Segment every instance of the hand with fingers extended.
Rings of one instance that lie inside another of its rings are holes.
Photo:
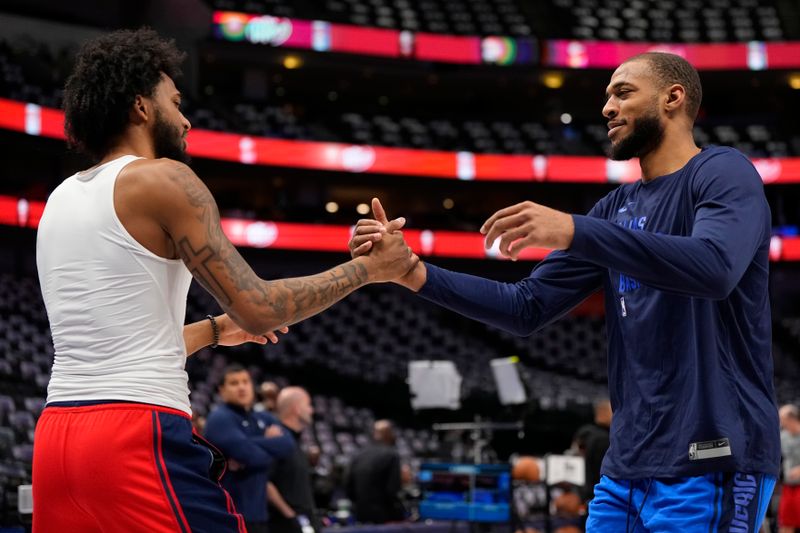
[[[221,346],[235,346],[246,343],[266,344],[270,342],[274,344],[278,342],[278,332],[284,334],[288,332],[288,327],[284,327],[274,332],[267,332],[262,335],[254,335],[247,332],[237,325],[226,313],[215,318],[217,326],[219,329],[219,337],[218,344]]]
[[[360,219],[357,223],[352,237],[349,243],[349,249],[353,258],[367,254],[372,248],[373,244],[380,241],[384,235],[392,233],[399,230],[404,227],[406,221],[404,217],[400,217],[389,221],[383,208],[380,202],[377,198],[372,198],[372,208],[375,219]]]
[[[523,249],[529,247],[537,247],[555,249],[566,249],[570,247],[574,234],[574,222],[571,215],[528,201],[526,201],[496,212],[481,227],[480,232],[485,235],[485,245],[487,249],[492,247],[496,239],[500,238],[499,251],[504,256],[516,260]]]
[[[380,202],[377,198],[372,198],[372,207],[374,219],[362,219],[357,222],[353,235],[348,245],[353,258],[369,254],[377,244],[401,232],[399,231],[405,224],[406,220],[402,217],[389,221],[384,209]],[[424,264],[416,255],[412,253],[413,267],[402,275],[390,280],[415,291],[419,290],[426,280],[426,270]]]
[[[353,238],[350,243],[351,254],[354,258],[363,257],[368,263],[368,271],[371,281],[378,282],[392,281],[406,275],[419,263],[419,259],[406,244],[400,229],[405,223],[405,219],[401,218],[390,221],[386,220],[384,215],[380,227],[374,226],[369,233],[354,234]],[[354,245],[352,240],[359,236],[358,244]],[[373,209],[376,202],[380,205],[377,199],[373,199]],[[354,250],[358,248],[358,254]],[[362,229],[365,224],[361,224]]]

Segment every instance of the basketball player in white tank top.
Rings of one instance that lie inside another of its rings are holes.
[[[33,475],[35,531],[171,531],[242,531],[241,520],[216,482],[208,479],[208,451],[191,432],[185,356],[217,340],[221,344],[276,341],[274,333],[321,311],[365,284],[392,280],[410,271],[418,260],[398,235],[386,234],[372,252],[317,275],[272,281],[260,280],[223,233],[216,203],[204,183],[183,162],[190,125],[179,109],[181,96],[170,75],[179,73],[180,53],[150,30],[115,32],[85,45],[64,93],[67,134],[72,144],[100,160],[96,167],[67,179],[51,196],[42,218],[37,243],[37,264],[56,352],[47,406],[36,428]],[[183,327],[190,273],[216,299],[226,314],[215,318]],[[108,94],[127,90],[129,105]],[[113,130],[118,116],[127,116],[127,122]],[[405,221],[399,218],[388,231],[400,228]]]

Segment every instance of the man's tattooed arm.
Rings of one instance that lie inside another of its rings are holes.
[[[362,261],[354,260],[317,275],[272,281],[266,281],[259,278],[223,233],[216,203],[207,188],[186,165],[170,161],[165,173],[172,186],[176,208],[167,217],[165,228],[171,237],[182,260],[195,278],[220,304],[231,317],[245,329],[253,333],[261,333],[298,322],[323,310],[358,288],[370,282],[367,257]]]

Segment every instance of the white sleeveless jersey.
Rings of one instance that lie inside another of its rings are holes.
[[[91,170],[68,177],[49,197],[39,226],[37,240],[37,265],[40,284],[51,327],[55,356],[47,398],[48,402],[100,400],[122,400],[162,405],[191,414],[188,396],[188,378],[185,371],[186,351],[183,335],[186,302],[191,276],[182,261],[161,258],[139,244],[125,229],[116,214],[113,197],[116,179],[123,167],[138,158],[124,156]]]

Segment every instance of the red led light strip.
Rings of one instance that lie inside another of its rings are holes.
[[[212,33],[217,39],[278,47],[385,57],[480,65],[540,64],[551,67],[612,69],[633,55],[649,51],[664,51],[680,55],[688,60],[699,70],[758,70],[800,68],[800,42],[788,42],[676,43],[564,40],[541,40],[504,36],[470,36],[415,32],[347,24],[227,11],[214,11]]]
[[[188,136],[188,153],[194,157],[230,161],[247,164],[358,173],[372,173],[450,179],[499,181],[530,181],[600,183],[623,183],[637,180],[640,176],[638,161],[611,161],[602,157],[484,154],[384,147],[324,142],[288,140],[193,129]],[[63,113],[59,110],[0,98],[0,128],[64,140],[63,125]],[[753,159],[765,183],[800,183],[800,158]]]
[[[464,64],[495,64],[500,65],[536,63],[539,59],[536,40],[529,38],[519,38],[503,36],[464,36],[408,31],[298,19],[267,15],[259,15],[228,11],[214,11],[211,35],[220,40],[278,47],[385,57]]]
[[[613,69],[632,56],[651,51],[658,51],[676,54],[683,57],[699,70],[761,70],[795,68],[800,67],[800,42],[758,42],[693,44],[673,43],[657,43],[563,40],[550,40],[543,43],[543,65],[553,67],[578,68],[596,68]]]
[[[285,223],[228,218],[222,218],[223,230],[234,245],[243,247],[348,253],[347,246],[351,233],[351,227],[319,224]],[[482,234],[469,232],[443,231],[404,229],[404,237],[414,252],[423,257],[467,258],[472,259],[504,259],[497,251],[496,245],[491,251],[484,248]],[[34,228],[38,227],[45,203],[0,195],[0,225]],[[770,257],[772,261],[800,261],[800,238],[774,236],[771,244]],[[522,251],[520,260],[538,261],[544,258],[549,251],[545,249],[533,248]]]

